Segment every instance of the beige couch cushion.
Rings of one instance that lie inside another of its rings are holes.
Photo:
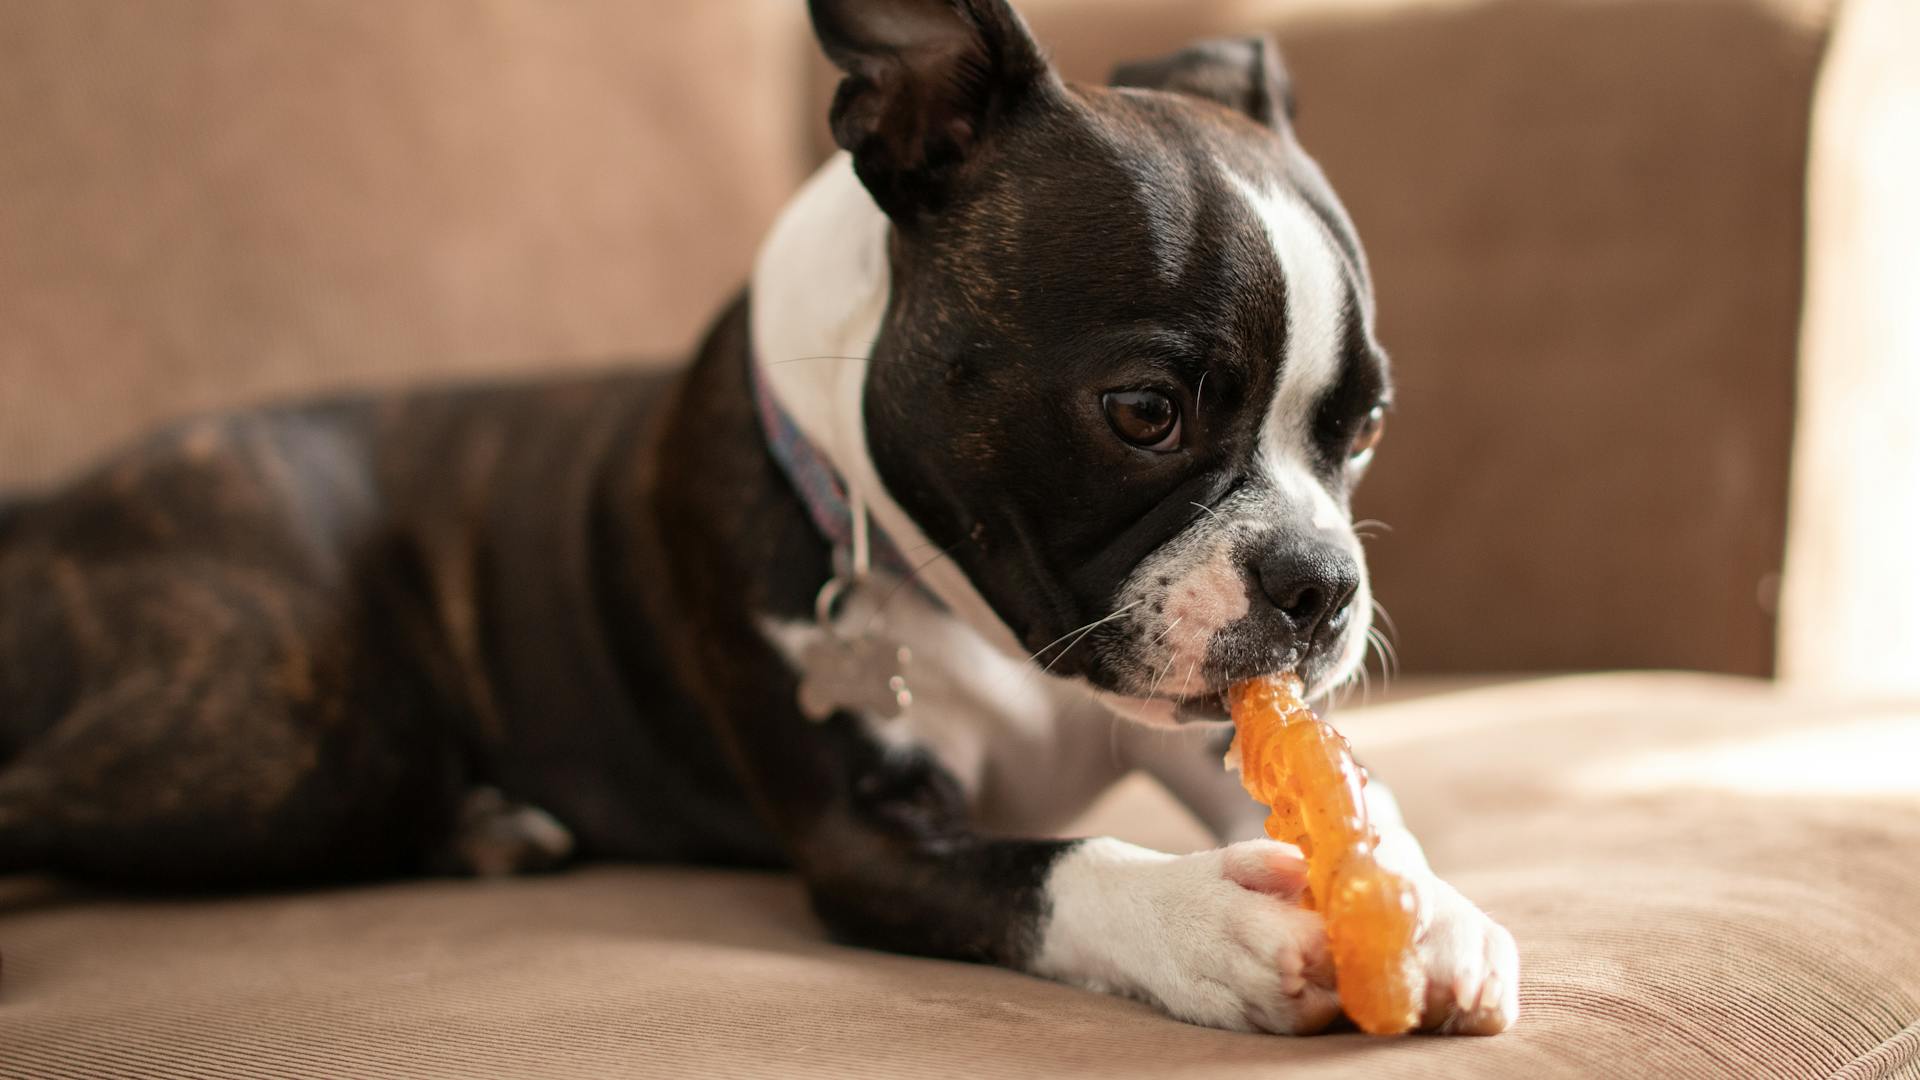
[[[1379,774],[1391,777],[1439,868],[1516,931],[1525,963],[1520,1027],[1501,1038],[1371,1040],[1354,1034],[1294,1040],[1201,1030],[1162,1018],[1146,1007],[993,969],[868,953],[825,943],[795,882],[779,875],[604,867],[542,880],[410,883],[306,895],[197,901],[52,896],[25,880],[0,893],[0,1076],[326,1076],[1209,1077],[1367,1078],[1620,1076],[1889,1078],[1920,1076],[1920,705],[1793,700],[1756,684],[1682,676],[1608,676],[1499,686],[1350,714],[1343,722]],[[1136,784],[1105,803],[1090,825],[1179,846],[1198,842],[1189,822],[1157,792]]]
[[[203,0],[181,5],[99,0],[11,0],[0,4],[0,488],[50,479],[161,417],[273,395],[584,363],[686,347],[741,281],[762,231],[806,171],[798,106],[803,12],[789,0],[727,0],[725,4],[523,0]]]

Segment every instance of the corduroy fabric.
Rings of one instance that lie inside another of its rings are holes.
[[[303,895],[188,901],[69,895],[25,879],[0,885],[0,1077],[520,1076],[1348,1078],[1508,1077],[1893,1078],[1920,1077],[1920,702],[1838,704],[1791,699],[1758,684],[1689,676],[1617,675],[1488,687],[1345,715],[1341,721],[1378,775],[1390,778],[1440,870],[1516,931],[1525,963],[1520,1027],[1494,1039],[1267,1038],[1205,1030],[1166,1020],[1144,1006],[998,970],[871,953],[827,944],[790,877],[681,869],[601,867],[533,881],[404,883]],[[1083,824],[1180,848],[1200,842],[1189,821],[1146,783],[1129,783]]]

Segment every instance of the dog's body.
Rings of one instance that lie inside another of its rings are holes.
[[[1350,674],[1363,652],[1370,599],[1346,507],[1386,395],[1363,260],[1343,212],[1288,130],[1277,61],[1258,43],[1215,45],[1123,71],[1119,90],[1060,84],[1002,0],[817,0],[815,26],[849,79],[835,105],[835,133],[850,151],[824,169],[770,235],[747,293],[721,316],[690,369],[671,381],[631,375],[316,404],[193,422],[151,440],[61,491],[0,510],[0,870],[50,869],[147,882],[242,884],[392,873],[528,869],[576,856],[793,866],[836,935],[875,947],[992,962],[1146,1000],[1195,1023],[1286,1032],[1319,1029],[1337,1013],[1318,917],[1299,908],[1300,862],[1259,835],[1259,811],[1220,766],[1219,690],[1235,679],[1291,667],[1319,694]],[[1512,938],[1434,877],[1375,784],[1383,856],[1421,884],[1431,1027],[1499,1031],[1516,1015]],[[1231,847],[1177,858],[1111,840],[1041,840],[1133,767],[1155,773]],[[810,721],[797,700],[822,656],[871,639],[911,650],[911,707],[898,717],[836,701]],[[876,568],[831,538],[835,517],[900,556]],[[844,506],[795,475],[810,463],[846,486]]]

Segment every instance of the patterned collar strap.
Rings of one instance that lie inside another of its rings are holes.
[[[903,580],[913,579],[914,571],[888,535],[873,525],[863,505],[857,517],[844,482],[827,459],[801,431],[775,397],[756,356],[748,357],[753,392],[761,425],[771,453],[806,508],[817,530],[834,548],[835,573],[862,576],[865,562]]]

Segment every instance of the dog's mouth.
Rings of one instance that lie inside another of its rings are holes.
[[[1097,689],[1094,695],[1115,713],[1132,721],[1153,727],[1217,726],[1231,722],[1226,692],[1219,690],[1177,698],[1157,695],[1150,697],[1133,696]]]
[[[1349,626],[1336,635],[1319,635],[1313,643],[1276,641],[1247,634],[1218,636],[1206,642],[1204,655],[1190,662],[1195,646],[1185,642],[1186,652],[1141,652],[1139,639],[1096,642],[1094,648],[1071,653],[1065,658],[1074,669],[1069,677],[1080,679],[1116,715],[1148,726],[1165,728],[1218,725],[1230,722],[1229,688],[1250,679],[1293,671],[1307,683],[1309,700],[1319,700],[1351,676],[1362,656],[1353,648],[1355,637]]]
[[[1226,722],[1231,719],[1226,691],[1219,691],[1189,697],[1176,702],[1175,719],[1181,724]]]
[[[1121,715],[1154,726],[1218,725],[1231,722],[1228,686],[1180,697],[1158,695],[1147,697],[1129,696],[1107,691],[1100,692],[1100,696]],[[1331,685],[1316,685],[1309,683],[1308,700],[1316,699],[1331,690]]]

